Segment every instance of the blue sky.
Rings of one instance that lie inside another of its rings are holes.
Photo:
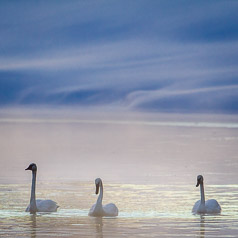
[[[122,108],[135,111],[181,112],[238,113],[238,1],[221,0],[213,1],[178,1],[172,0],[138,1],[96,1],[0,1],[0,107],[41,105],[48,106],[77,106],[89,108],[105,107],[117,109]]]

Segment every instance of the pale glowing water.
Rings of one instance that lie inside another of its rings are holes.
[[[93,218],[87,216],[88,210],[91,204],[95,202],[96,198],[93,194],[93,184],[88,182],[75,183],[39,183],[37,193],[39,197],[45,197],[53,199],[59,203],[61,207],[57,213],[31,215],[23,212],[29,199],[29,185],[24,184],[18,185],[2,185],[1,187],[0,236],[7,237],[48,237],[52,236],[73,237],[161,237],[173,237],[177,236],[182,237],[237,237],[238,231],[238,208],[237,204],[238,198],[238,185],[207,186],[206,191],[209,196],[217,199],[220,203],[223,209],[221,215],[207,216],[191,215],[191,209],[198,196],[198,191],[192,186],[185,185],[167,186],[162,185],[118,184],[105,184],[105,203],[112,201],[116,203],[120,211],[118,218]]]
[[[193,120],[184,121],[164,120],[121,120],[105,119],[97,120],[81,118],[72,119],[21,118],[12,118],[1,116],[0,127],[0,145],[1,157],[0,180],[0,237],[238,237],[238,132],[236,120],[205,121]],[[55,213],[31,215],[24,211],[29,202],[31,181],[31,173],[24,170],[30,162],[36,162],[38,166],[37,181],[37,197],[55,200],[60,206],[59,210]],[[119,216],[115,218],[93,218],[87,216],[88,210],[96,201],[94,182],[95,177],[102,177],[104,184],[104,203],[114,202],[119,209]],[[222,209],[221,215],[209,215],[201,216],[192,214],[191,210],[195,202],[200,198],[199,189],[195,187],[197,174],[204,174],[206,198],[213,198],[220,202]]]

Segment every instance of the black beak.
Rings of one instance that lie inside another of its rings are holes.
[[[30,167],[29,165],[29,167],[24,170],[31,170]]]
[[[197,187],[198,187],[200,183],[198,179],[196,186]]]
[[[98,194],[99,190],[99,184],[96,184],[96,190],[95,194]]]

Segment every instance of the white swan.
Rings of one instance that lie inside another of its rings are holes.
[[[103,193],[103,187],[102,180],[99,178],[98,177],[95,181],[96,189],[96,194],[98,194],[100,187],[100,193],[98,198],[96,204],[93,205],[90,210],[88,214],[90,216],[100,217],[105,216],[111,216],[109,217],[117,216],[118,214],[118,209],[115,204],[111,203],[106,205],[102,205]]]
[[[33,164],[30,164],[28,168],[24,169],[27,170],[32,170],[32,183],[31,194],[30,203],[26,209],[26,212],[34,213],[39,212],[55,212],[59,206],[55,202],[51,200],[47,200],[35,199],[35,195],[36,179],[37,168],[36,164],[32,163]]]
[[[210,214],[215,213],[219,213],[221,212],[221,208],[218,202],[214,199],[207,200],[205,203],[204,185],[203,182],[203,177],[202,175],[198,175],[197,178],[197,183],[196,187],[200,186],[201,200],[198,200],[194,205],[192,211],[194,213],[204,214],[205,213]]]

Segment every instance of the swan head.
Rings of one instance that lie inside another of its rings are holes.
[[[203,184],[203,176],[202,175],[198,175],[197,178],[197,182],[196,187],[198,187],[202,182]]]
[[[28,170],[37,171],[37,167],[35,163],[32,163],[28,166],[29,167],[24,170]]]
[[[95,179],[96,190],[95,194],[98,194],[99,190],[99,187],[102,182],[103,181],[99,178]]]

